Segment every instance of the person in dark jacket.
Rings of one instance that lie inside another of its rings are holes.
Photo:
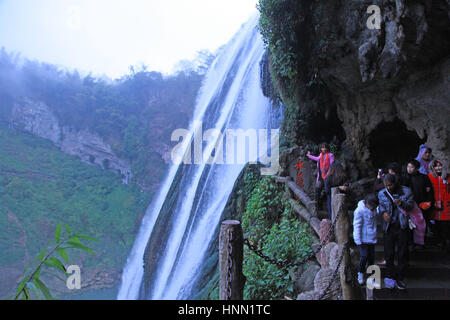
[[[430,178],[426,175],[419,172],[420,167],[421,165],[419,161],[413,159],[408,162],[407,167],[407,174],[404,175],[405,183],[412,191],[414,200],[418,205],[421,209],[424,217],[427,217],[427,213],[430,209],[431,205],[434,201],[434,197],[432,184]],[[411,250],[416,250],[417,245],[411,240],[412,246]],[[411,239],[412,237],[412,231],[411,233]]]
[[[373,188],[374,192],[378,194],[381,190],[385,188],[384,183],[384,177],[388,174],[394,175],[398,177],[399,177],[400,185],[405,184],[404,180],[401,176],[401,165],[396,162],[390,162],[387,167],[386,170],[380,169],[378,171],[377,179],[375,180]],[[386,265],[386,261],[383,257],[379,262],[376,263],[379,265]]]
[[[398,176],[387,174],[384,178],[384,182],[385,188],[378,193],[379,203],[378,212],[383,218],[382,226],[384,243],[384,254],[386,261],[386,274],[385,283],[386,287],[391,288],[405,289],[406,285],[404,281],[404,277],[408,259],[408,250],[409,224],[408,217],[401,212],[400,208],[408,212],[414,208],[414,201],[412,191],[407,187],[401,186],[398,181]],[[396,246],[397,248],[398,264],[395,268],[394,261]]]
[[[375,193],[377,193],[383,189],[384,187],[383,179],[384,177],[387,173],[387,171],[383,169],[378,169],[378,172],[377,177],[374,183],[373,189]]]
[[[379,170],[377,178],[374,184],[374,192],[378,194],[381,190],[385,188],[384,181],[383,182],[384,178],[387,174],[390,174],[396,176],[398,180],[400,185],[403,185],[408,186],[408,182],[403,176],[401,172],[401,165],[396,162],[390,162],[387,167],[386,170]],[[376,263],[379,265],[386,265],[386,260],[387,259],[383,258],[378,262]],[[407,254],[406,259],[409,260],[409,249]]]
[[[404,176],[407,181],[406,185],[410,188],[413,194],[414,201],[420,206],[421,203],[435,202],[434,201],[433,187],[430,178],[426,175],[419,172],[420,166],[421,164],[417,160],[413,159],[408,162],[407,169],[407,174]],[[422,207],[422,210],[425,211]]]
[[[392,162],[388,164],[387,169],[387,173],[389,174],[398,176],[399,181],[398,179],[400,185],[407,185],[408,183],[402,175],[400,163],[399,165],[397,162]],[[386,174],[386,171],[382,169],[379,169],[376,181],[374,183],[373,191],[377,193],[381,190],[385,188],[384,184],[383,179]]]

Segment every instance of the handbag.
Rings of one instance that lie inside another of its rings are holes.
[[[426,223],[423,217],[422,211],[420,209],[414,201],[414,207],[412,210],[407,212],[403,209],[399,207],[400,211],[404,214],[408,216],[408,223],[409,229],[413,230],[413,239],[414,243],[420,245],[424,245],[425,233],[426,227]]]

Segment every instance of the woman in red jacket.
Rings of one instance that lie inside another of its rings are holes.
[[[450,252],[450,187],[449,183],[450,175],[445,171],[443,162],[439,160],[432,160],[429,166],[429,177],[432,183],[435,197],[435,202],[430,217],[431,220],[435,220],[437,236],[439,243]]]
[[[334,155],[330,153],[330,149],[328,144],[324,142],[319,145],[320,153],[318,157],[311,155],[310,151],[307,151],[307,157],[312,160],[316,161],[317,163],[318,172],[316,180],[315,193],[316,208],[318,211],[321,195],[322,190],[324,187],[324,183],[326,183],[326,179],[331,166],[335,160]]]

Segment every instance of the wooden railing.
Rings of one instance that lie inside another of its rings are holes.
[[[242,273],[244,239],[241,225],[239,221],[233,220],[227,220],[222,223],[219,238],[219,263],[220,267],[219,296],[220,300],[242,300],[245,281],[245,277]],[[349,250],[350,232],[350,224],[347,207],[346,194],[340,193],[338,188],[332,188],[332,197],[333,219],[335,222],[334,233],[336,241],[340,248],[339,252],[342,252],[342,259],[338,270],[342,292],[342,297],[345,301],[354,299],[354,293],[348,277],[355,277],[350,271],[351,260]],[[299,217],[306,221],[318,235],[320,222],[309,198],[295,183],[288,178],[276,177],[277,181],[285,183],[299,198],[304,206],[300,206],[296,200],[292,199],[291,204]]]

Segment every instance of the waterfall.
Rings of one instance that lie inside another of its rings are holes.
[[[123,272],[121,285],[117,299],[189,299],[193,294],[192,289],[197,281],[208,247],[213,240],[221,219],[221,215],[237,178],[245,163],[221,164],[217,162],[210,164],[201,161],[190,164],[172,164],[159,192],[147,210]],[[198,96],[193,119],[188,130],[191,134],[190,138],[183,142],[183,151],[185,155],[191,155],[191,142],[201,142],[203,160],[212,155],[216,159],[222,154],[217,151],[221,141],[217,135],[211,139],[202,138],[203,129],[216,129],[225,135],[225,130],[254,130],[265,129],[269,131],[279,128],[281,109],[273,106],[263,94],[260,83],[260,62],[264,54],[264,46],[257,28],[259,16],[255,14],[220,52],[208,71]],[[247,162],[265,158],[267,151],[261,146],[267,143],[267,136],[258,141],[258,148],[254,149],[249,141],[246,153]],[[223,156],[234,151],[226,148]],[[144,271],[144,259],[147,264]]]

